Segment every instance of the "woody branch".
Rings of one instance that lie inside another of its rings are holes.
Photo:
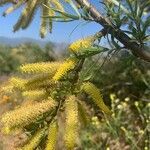
[[[140,58],[148,62],[150,62],[150,48],[149,48],[142,46],[136,42],[134,41],[132,41],[132,39],[120,29],[116,28],[109,20],[109,19],[104,17],[88,0],[75,0],[82,8],[85,7],[87,8],[85,9],[87,9],[94,20],[96,22],[103,26],[106,31],[107,29],[107,33],[111,34],[112,35],[125,46],[125,48],[129,49],[135,56]]]

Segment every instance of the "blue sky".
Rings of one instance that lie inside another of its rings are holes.
[[[64,23],[55,23],[54,25],[53,32],[52,34],[48,34],[44,40],[49,40],[57,42],[66,42],[68,43],[79,38],[84,37],[88,35],[94,34],[96,32],[100,30],[100,26],[98,24],[94,23],[87,23],[84,21],[74,21],[76,22]],[[25,30],[20,30],[14,33],[12,32],[13,28],[13,26],[16,22],[19,16],[21,9],[17,10],[11,14],[6,17],[2,17],[2,15],[1,15],[3,12],[9,6],[3,6],[5,7],[0,7],[0,36],[11,37],[9,38],[22,37],[28,37],[38,39],[40,39],[39,32],[40,18],[39,13],[35,16],[34,20],[30,26]],[[72,34],[72,32],[76,26],[78,26],[74,32]]]

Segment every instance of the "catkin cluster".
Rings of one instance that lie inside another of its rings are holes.
[[[40,31],[40,35],[43,39],[47,33],[48,32],[52,32],[53,22],[52,17],[54,17],[55,16],[57,11],[55,11],[55,9],[58,10],[63,13],[64,11],[64,7],[60,0],[1,0],[0,2],[0,6],[6,4],[12,4],[9,8],[4,11],[3,16],[6,16],[11,13],[23,6],[24,6],[21,14],[17,22],[14,26],[14,32],[19,30],[20,29],[26,29],[31,23],[33,19],[36,12],[36,10],[40,8],[41,14],[42,18],[41,16]],[[60,12],[59,16],[61,17],[61,16],[63,17]]]
[[[83,78],[80,78],[79,74],[83,65],[83,59],[78,58],[74,55],[71,54],[69,58],[62,62],[47,62],[28,64],[22,65],[19,70],[23,76],[19,77],[13,77],[9,80],[9,84],[3,89],[12,93],[19,91],[22,95],[24,99],[22,105],[11,111],[4,114],[2,117],[1,121],[3,125],[3,133],[10,133],[20,128],[26,131],[26,133],[30,133],[25,145],[21,145],[23,146],[18,149],[27,150],[33,150],[37,148],[42,149],[50,150],[54,150],[57,145],[57,140],[59,129],[64,128],[60,126],[58,120],[59,114],[64,113],[65,119],[64,130],[64,134],[63,139],[67,150],[73,150],[76,145],[76,140],[78,136],[79,125],[83,124],[84,125],[88,124],[89,120],[88,114],[86,110],[86,105],[80,99],[81,94],[84,92],[90,96],[93,101],[106,115],[110,115],[111,112],[104,102],[99,89],[95,85],[90,82],[84,82]],[[70,47],[72,51],[76,51],[81,48],[85,48],[91,46],[93,42],[92,37],[88,37],[81,41],[74,42]],[[43,146],[43,139],[45,144]]]

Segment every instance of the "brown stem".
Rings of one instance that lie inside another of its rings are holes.
[[[116,28],[107,18],[103,17],[99,11],[90,3],[89,2],[88,0],[75,0],[82,8],[85,7],[93,18],[95,22],[99,23],[101,25],[106,29],[108,33],[112,35],[119,41],[128,49],[132,51],[131,52],[136,56],[139,57],[144,60],[150,62],[150,47],[149,49],[145,49],[147,48],[141,46],[141,45],[134,41],[132,41],[132,39],[126,34],[121,30]]]

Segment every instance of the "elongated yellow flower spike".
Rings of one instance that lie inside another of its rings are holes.
[[[50,88],[54,88],[55,87],[57,83],[49,79],[46,79],[48,80],[44,80],[43,82],[35,82],[33,83],[27,82],[26,86],[26,90],[36,90],[37,88],[37,90],[49,87]]]
[[[14,91],[14,86],[9,84],[6,84],[8,85],[5,85],[2,87],[2,91],[0,91],[1,92],[5,93],[6,94],[10,93],[9,94],[11,93],[11,95]]]
[[[53,78],[53,80],[58,81],[59,80],[68,73],[68,71],[72,70],[72,68],[73,70],[76,65],[78,60],[74,58],[70,58],[68,59],[62,64],[61,64]]]
[[[51,87],[53,88],[56,84],[55,82],[51,80],[54,74],[55,73],[45,73],[45,74],[43,73],[41,74],[37,74],[32,77],[28,79],[27,78],[27,82],[25,86],[26,86],[26,90],[31,90],[42,89],[44,87]]]
[[[57,68],[60,66],[60,62],[42,62],[40,63],[32,63],[23,65],[19,68],[21,72],[30,74],[39,73],[51,73],[49,74],[53,73],[52,74],[56,72]]]
[[[83,103],[78,103],[78,112],[80,121],[83,126],[86,126],[87,125],[89,121],[89,117],[87,112],[85,108]]]
[[[6,95],[3,95],[2,99],[0,99],[0,105],[5,104],[10,100],[10,97]]]
[[[74,148],[78,134],[78,113],[77,100],[75,96],[73,95],[74,96],[70,96],[66,99],[65,104],[65,111],[66,117],[65,130],[65,134],[64,136],[66,148],[69,150],[72,150]]]
[[[48,100],[50,101],[40,102],[42,103],[37,103],[33,105],[29,105],[25,107],[21,107],[15,110],[8,112],[7,113],[3,115],[1,120],[4,125],[4,131],[8,132],[17,127],[21,127],[20,128],[25,126],[35,121],[36,121],[37,118],[44,113],[51,110],[55,105],[55,102],[52,100]]]
[[[69,46],[69,50],[72,52],[76,53],[80,51],[81,48],[88,48],[92,46],[95,39],[94,36],[90,36],[83,39],[80,39],[74,42]]]
[[[43,100],[44,99],[49,95],[45,92],[47,91],[41,90],[33,90],[29,91],[26,91],[21,94],[28,99],[35,100]]]
[[[37,82],[37,78],[32,77],[32,79],[24,79],[16,77],[12,77],[9,81],[11,86],[12,86],[12,91],[15,87],[16,88],[23,91],[24,90],[30,90],[43,89],[41,88],[45,86],[49,86],[53,87],[56,83],[54,81],[50,80],[50,76],[52,75],[49,75],[49,78],[46,79],[45,77],[45,81],[43,78],[43,82],[39,77],[39,79]]]
[[[46,149],[44,150],[55,150],[56,143],[58,130],[58,126],[56,121],[55,121],[51,123],[49,127],[48,136],[47,144],[46,145]]]
[[[27,82],[27,80],[16,77],[13,77],[9,80],[10,84],[15,88],[19,88],[17,89],[24,90],[25,89],[25,85]]]
[[[44,129],[41,129],[38,131],[36,133],[29,142],[29,143],[24,146],[25,147],[20,148],[20,150],[34,150],[39,144],[44,136],[46,129],[47,128],[42,128]]]
[[[105,113],[109,115],[111,114],[111,112],[107,106],[105,104],[102,97],[100,92],[98,88],[93,84],[89,82],[86,82],[88,83],[84,83],[82,86],[82,89],[88,94],[92,97],[93,100],[101,110]]]
[[[39,73],[41,74],[36,74],[33,76],[30,77],[32,78],[28,78],[28,84],[33,84],[37,82],[42,82],[46,80],[49,80],[54,76],[50,74],[52,73]]]

